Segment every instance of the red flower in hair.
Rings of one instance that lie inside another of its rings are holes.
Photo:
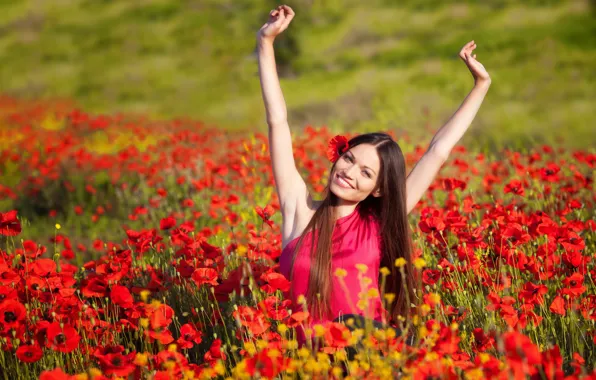
[[[346,137],[339,135],[334,136],[329,142],[327,152],[327,156],[330,161],[334,163],[341,155],[347,151],[349,147],[348,140]]]

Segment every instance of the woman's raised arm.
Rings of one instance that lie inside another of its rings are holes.
[[[459,55],[470,71],[474,79],[474,87],[453,115],[437,132],[432,139],[426,152],[416,164],[406,179],[407,207],[408,213],[413,209],[435,178],[438,172],[448,157],[453,148],[468,129],[478,111],[491,84],[491,78],[482,64],[476,60],[476,55],[471,53],[477,47],[473,39],[461,49]]]
[[[295,212],[297,199],[307,199],[308,190],[296,167],[293,154],[291,134],[287,119],[287,111],[277,72],[273,44],[275,37],[285,30],[295,15],[290,7],[282,5],[270,12],[268,22],[263,25],[257,34],[258,64],[262,95],[266,111],[266,119],[268,123],[270,152],[275,183],[284,219]]]

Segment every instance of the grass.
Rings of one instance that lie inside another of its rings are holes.
[[[397,127],[424,139],[452,114],[472,86],[471,76],[456,54],[464,43],[474,38],[478,45],[477,56],[493,76],[493,86],[469,134],[464,137],[463,145],[477,141],[488,146],[501,146],[515,142],[564,142],[574,148],[589,148],[594,111],[590,104],[595,95],[593,63],[596,59],[596,23],[590,1],[481,2],[439,2],[405,1],[398,7],[381,0],[368,1],[365,7],[357,2],[298,0],[288,3],[298,13],[289,29],[276,40],[276,52],[291,125],[298,128],[308,124],[332,126],[337,129],[374,130]],[[72,97],[86,109],[96,112],[129,111],[163,119],[185,115],[228,129],[265,131],[264,114],[254,52],[254,35],[277,1],[223,1],[179,2],[156,0],[144,2],[105,2],[65,0],[39,4],[32,2],[6,2],[0,5],[0,57],[0,79],[5,92],[24,97]],[[423,113],[422,108],[430,109],[430,116]],[[503,125],[513,126],[505,131]]]

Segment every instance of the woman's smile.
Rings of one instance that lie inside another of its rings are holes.
[[[344,178],[336,174],[335,177],[334,182],[339,186],[343,188],[353,189],[354,187]]]

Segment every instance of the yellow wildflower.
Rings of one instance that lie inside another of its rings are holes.
[[[310,356],[310,350],[309,350],[305,347],[303,347],[298,350],[298,356],[303,359],[304,359]]]
[[[99,376],[102,376],[102,371],[96,368],[90,368],[88,371],[91,378],[92,379]]]
[[[315,336],[316,337],[320,337],[324,335],[325,333],[325,329],[323,325],[318,324],[314,326]]]
[[[368,271],[368,266],[364,264],[360,263],[356,264],[355,265],[355,266],[361,274],[362,273],[366,273],[367,269]]]
[[[137,353],[135,357],[134,364],[138,366],[142,367],[146,366],[148,362],[148,358],[146,354],[142,353]]]
[[[368,301],[364,299],[360,299],[357,304],[357,308],[361,310],[365,310],[368,306]]]
[[[422,258],[418,258],[414,260],[414,265],[417,269],[421,269],[426,266],[426,261]]]
[[[245,342],[244,347],[244,348],[251,356],[256,354],[257,350],[255,345],[254,342],[252,342],[248,341],[250,342]]]
[[[405,259],[400,257],[401,258],[396,259],[395,262],[395,266],[399,268],[404,266],[406,265],[406,261]]]
[[[336,277],[343,278],[347,275],[347,271],[345,269],[341,268],[337,268],[334,273]]]
[[[221,360],[218,360],[215,365],[214,368],[215,372],[219,375],[224,375],[226,371],[225,367],[222,362]]]
[[[281,352],[277,349],[273,348],[275,349],[272,349],[267,352],[267,356],[270,358],[274,359],[281,356]]]
[[[269,346],[269,342],[263,339],[259,339],[258,341],[257,339],[256,345],[259,350],[262,350]]]
[[[148,297],[151,293],[150,291],[145,289],[140,292],[140,294],[142,301],[146,303],[148,298]]]
[[[390,304],[394,301],[395,298],[395,294],[393,293],[385,293],[384,296],[385,300]]]
[[[288,327],[284,324],[283,323],[278,325],[277,329],[280,334],[284,334],[288,331]]]
[[[371,288],[366,292],[367,297],[371,298],[375,298],[379,296],[379,293],[378,288]]]

